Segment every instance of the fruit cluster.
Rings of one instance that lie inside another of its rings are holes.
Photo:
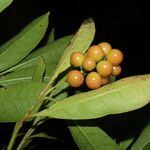
[[[72,66],[80,69],[71,70],[67,75],[67,82],[73,87],[77,87],[81,86],[84,82],[84,78],[85,78],[85,82],[87,87],[90,89],[96,89],[100,87],[109,83],[110,76],[118,76],[121,72],[121,67],[120,65],[123,59],[123,54],[119,49],[115,49],[107,42],[102,42],[97,45],[93,45],[90,47],[89,48],[85,54],[80,53],[82,52],[77,51],[71,54],[70,58],[70,62]]]

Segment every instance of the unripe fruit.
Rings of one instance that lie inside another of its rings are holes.
[[[87,52],[88,57],[91,57],[97,62],[101,60],[102,60],[103,56],[104,58],[104,53],[101,47],[97,45],[94,45],[90,47]]]
[[[72,66],[76,67],[80,67],[82,64],[84,57],[84,56],[81,52],[77,51],[77,52],[72,53],[70,57],[70,62],[72,65]]]
[[[100,84],[105,85],[107,85],[108,84],[110,79],[109,78],[111,77],[103,77],[101,82],[103,82]]]
[[[74,87],[78,87],[82,85],[84,81],[84,77],[82,73],[80,71],[76,70],[74,70],[70,71],[67,75],[67,81],[70,85],[70,86]]]
[[[113,76],[117,76],[121,73],[121,69],[122,70],[120,65],[116,65],[118,66],[113,66],[112,76],[113,74]]]
[[[98,44],[102,49],[105,55],[107,55],[112,49],[111,45],[107,42],[102,42]]]
[[[91,72],[87,75],[86,80],[86,84],[88,88],[93,89],[98,89],[101,85],[101,76],[96,72]]]
[[[110,76],[113,70],[113,66],[112,65],[109,61],[105,60],[102,61],[101,61],[97,64],[96,68],[97,72],[101,75],[99,76],[105,77]]]
[[[106,57],[108,61],[109,61],[113,64],[111,65],[118,65],[122,62],[123,58],[123,54],[120,50],[116,49],[112,49],[107,55]]]
[[[85,57],[87,58],[84,58],[82,65],[82,67],[85,68],[83,69],[87,71],[91,71],[96,67],[96,63],[94,59],[90,57]]]

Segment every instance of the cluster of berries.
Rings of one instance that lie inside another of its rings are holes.
[[[70,62],[72,66],[80,69],[71,70],[67,75],[67,82],[73,87],[77,87],[81,86],[84,82],[84,77],[86,86],[90,89],[97,89],[103,85],[109,84],[110,76],[118,76],[121,72],[121,67],[120,65],[123,59],[123,53],[118,49],[113,49],[109,43],[107,42],[102,42],[97,45],[93,45],[90,47],[89,48],[85,54],[80,53],[82,52],[77,51],[71,54],[70,58]]]

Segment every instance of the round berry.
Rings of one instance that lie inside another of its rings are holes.
[[[113,64],[111,65],[118,65],[122,62],[123,58],[123,54],[120,50],[116,49],[112,49],[107,55],[106,57],[108,61],[109,61]]]
[[[101,60],[102,60],[103,56],[104,58],[104,53],[101,47],[97,45],[94,45],[90,47],[87,52],[88,57],[91,57],[97,62]]]
[[[70,85],[70,86],[74,87],[78,87],[82,85],[84,81],[84,77],[82,73],[80,71],[76,70],[74,70],[70,71],[67,75],[67,81]]]
[[[101,82],[103,82],[100,84],[104,85],[107,85],[109,82],[109,77],[103,77]]]
[[[96,72],[91,72],[87,75],[86,80],[86,84],[88,88],[93,89],[98,89],[101,85],[101,76]]]
[[[113,50],[112,49],[111,45],[107,42],[102,42],[98,44],[102,49],[105,55],[106,55],[111,51],[109,50]]]
[[[81,52],[77,51],[77,52],[72,53],[70,57],[70,62],[72,65],[72,66],[76,67],[80,67],[82,64],[84,57],[84,56]]]
[[[87,55],[87,51],[84,55],[84,58],[89,57]]]
[[[96,63],[94,59],[90,57],[85,57],[87,58],[84,58],[82,65],[83,68],[87,71],[91,71],[96,67]]]
[[[109,61],[105,60],[102,61],[101,61],[97,64],[96,68],[97,72],[101,75],[99,76],[105,77],[110,76],[112,72],[113,68],[113,66]]]
[[[113,76],[117,76],[121,73],[121,69],[122,70],[120,65],[116,65],[118,66],[113,66],[112,76],[113,74]]]

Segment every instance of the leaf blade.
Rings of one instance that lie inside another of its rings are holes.
[[[47,40],[47,44],[54,42],[55,38],[55,32],[54,28],[53,28],[50,33]]]
[[[45,61],[46,67],[46,72],[44,77],[44,81],[46,82],[50,79],[52,75],[62,54],[65,49],[70,42],[72,38],[72,35],[68,35],[70,36],[66,36],[59,39],[54,42],[53,43],[43,47],[32,53],[25,59],[29,61],[25,61],[18,65],[6,71],[5,73],[8,73],[9,71],[13,71],[12,72],[4,76],[3,75],[1,79],[0,77],[0,85],[5,86],[6,86],[10,84],[14,84],[15,82],[30,81],[31,81],[34,70],[36,65],[40,58],[41,57],[43,57]],[[55,57],[55,59],[51,59],[54,57]]]
[[[150,88],[150,75],[139,75],[141,76],[130,77],[120,80],[101,88],[97,90],[95,90],[88,92],[83,93],[69,97],[55,104],[49,108],[42,111],[36,114],[33,114],[33,116],[46,116],[54,118],[69,119],[90,119],[97,118],[112,114],[118,114],[134,110],[142,107],[149,103],[150,97],[149,86]]]
[[[131,146],[131,150],[149,150],[150,148],[150,133],[149,135],[150,131],[150,122],[144,129],[141,133],[139,137],[132,147]]]
[[[42,132],[40,133],[39,133],[32,135],[29,137],[30,139],[33,138],[43,138],[56,140],[58,138],[50,136],[47,134]]]
[[[11,67],[16,64],[29,54],[37,45],[39,42],[43,37],[46,31],[48,24],[48,17],[49,13],[48,13],[39,17],[26,26],[23,30],[10,40],[0,47],[0,72],[1,72]]]
[[[69,126],[70,131],[77,145],[80,150],[100,150],[98,149],[105,150],[111,150],[109,149],[115,150],[119,150],[119,148],[117,144],[102,130],[99,128],[95,126],[89,126],[89,123],[87,124],[88,126],[82,126],[77,123],[78,122],[73,121],[75,126]]]
[[[56,69],[53,76],[52,81],[53,82],[58,75],[60,73],[64,71],[68,68],[70,67],[70,57],[71,53],[75,52],[76,51],[80,51],[84,53],[90,45],[92,42],[94,38],[95,32],[95,25],[92,19],[88,19],[84,21],[79,29],[73,38],[70,44],[66,49],[60,60]]]
[[[10,72],[21,69],[31,66],[35,65],[39,59],[41,55],[45,60],[47,56],[48,57],[56,56],[55,57],[57,58],[57,62],[64,50],[70,42],[71,38],[72,40],[72,35],[68,35],[70,36],[66,36],[59,39],[52,43],[45,46],[41,48],[40,48],[32,53],[28,56],[19,64],[7,70],[0,74],[2,75],[7,73]],[[51,55],[52,53],[52,56]]]
[[[31,107],[33,103],[36,99],[39,94],[39,92],[41,92],[45,86],[45,84],[38,82],[30,82],[28,83],[19,83],[15,85],[10,86],[5,89],[5,88],[0,91],[0,122],[16,122],[20,120],[25,114],[27,110]],[[38,108],[37,106],[36,111]]]
[[[13,1],[14,0],[0,0],[0,13],[10,5]]]
[[[46,67],[45,63],[43,58],[41,57],[34,72],[32,79],[33,82],[42,82],[43,80],[43,78]]]

